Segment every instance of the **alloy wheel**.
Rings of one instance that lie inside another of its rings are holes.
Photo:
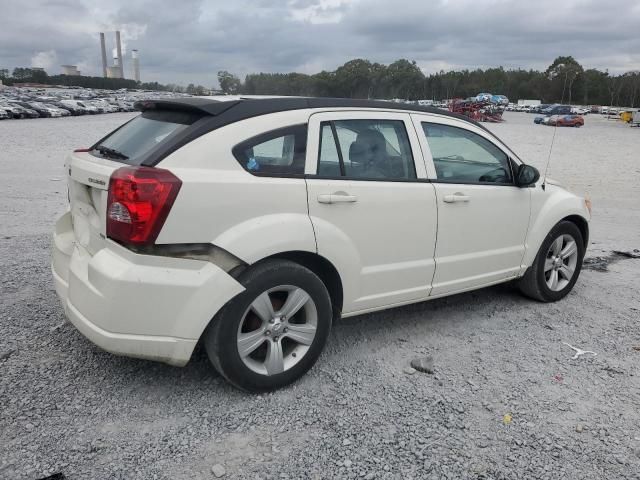
[[[276,375],[289,370],[303,358],[309,349],[316,335],[318,316],[316,306],[310,295],[301,288],[289,285],[282,285],[270,289],[258,295],[246,310],[240,323],[237,334],[237,347],[240,357],[245,365],[256,373],[269,376]]]
[[[561,291],[567,286],[575,274],[578,258],[578,247],[576,241],[572,235],[568,234],[562,234],[552,242],[549,248],[545,259],[544,268],[544,274],[546,283],[549,289],[553,291]]]

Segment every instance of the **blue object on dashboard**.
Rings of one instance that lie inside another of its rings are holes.
[[[256,171],[259,170],[259,164],[254,157],[252,157],[248,160],[247,165],[247,169],[250,170]]]

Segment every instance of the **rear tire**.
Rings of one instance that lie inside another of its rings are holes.
[[[580,230],[574,223],[567,221],[561,221],[553,227],[543,242],[533,263],[518,283],[518,287],[523,294],[529,297],[542,302],[554,302],[563,298],[571,291],[579,276],[585,251],[584,241]],[[575,245],[575,251],[571,248]]]
[[[290,384],[305,374],[317,361],[326,343],[332,325],[332,307],[329,294],[322,280],[308,269],[294,262],[275,259],[257,264],[241,274],[238,280],[246,289],[224,306],[211,322],[204,335],[204,344],[209,358],[216,370],[233,385],[246,391],[255,392],[274,390]]]

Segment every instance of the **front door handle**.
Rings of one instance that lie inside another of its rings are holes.
[[[460,192],[456,192],[455,194],[451,194],[443,196],[443,201],[446,203],[464,202],[468,202],[470,201],[470,197]]]
[[[353,203],[357,201],[357,196],[348,194],[344,192],[335,192],[331,194],[319,194],[317,198],[318,202],[324,204],[347,203]]]

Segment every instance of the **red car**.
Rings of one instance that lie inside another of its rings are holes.
[[[580,127],[584,125],[584,118],[579,115],[565,115],[557,117],[556,125],[559,126]]]

